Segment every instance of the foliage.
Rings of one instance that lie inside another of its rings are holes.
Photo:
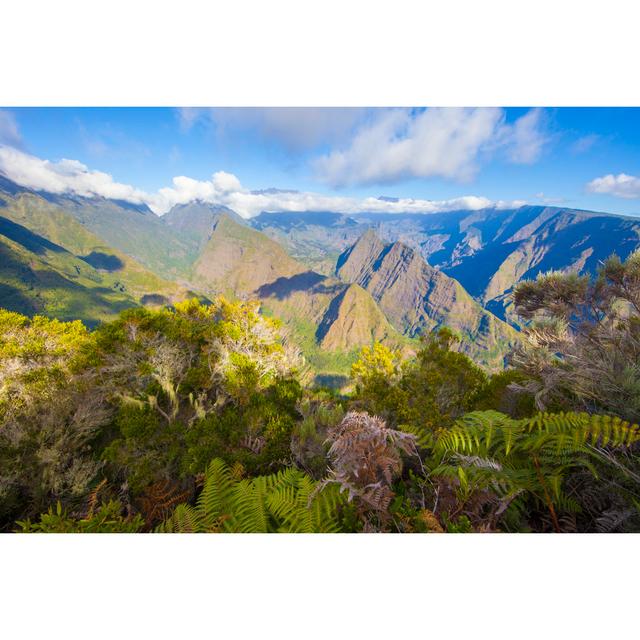
[[[297,407],[301,417],[293,429],[291,440],[291,451],[297,466],[316,479],[324,477],[328,470],[328,433],[341,422],[345,414],[343,407],[328,392],[315,392],[312,396],[303,398],[299,403]]]
[[[355,500],[358,509],[365,523],[365,528],[370,529],[384,526],[387,519],[389,506],[394,495],[391,483],[400,475],[403,466],[401,454],[417,455],[415,440],[414,436],[387,427],[384,421],[379,418],[360,412],[349,412],[339,424],[328,432],[328,439],[331,445],[328,454],[331,464],[329,475],[323,484],[338,483],[341,492],[347,492],[349,501]]]
[[[82,368],[83,363],[87,360],[93,338],[80,321],[64,322],[39,316],[30,318],[0,309],[0,414],[10,419],[11,415],[16,415],[27,407],[34,395],[47,400],[54,397],[58,390],[65,385],[73,374]]]
[[[539,409],[570,409],[613,413],[633,422],[640,420],[640,284],[640,252],[635,252],[624,263],[614,255],[603,264],[594,280],[573,274],[552,273],[541,276],[534,282],[523,282],[514,289],[516,311],[524,317],[535,321],[525,332],[526,339],[514,355],[513,363],[529,380],[520,388],[534,396]]]
[[[500,519],[530,503],[528,513],[533,509],[546,509],[554,530],[562,530],[559,513],[579,511],[579,503],[565,491],[567,478],[574,472],[585,470],[597,477],[594,458],[602,458],[599,450],[631,446],[640,440],[640,427],[614,417],[579,413],[539,414],[534,417],[517,420],[495,411],[468,413],[450,429],[441,433],[435,445],[434,454],[443,461],[431,472],[433,477],[446,478],[455,491],[455,506],[447,516],[463,514],[490,530],[494,530]],[[447,509],[442,501],[440,509]]]
[[[339,509],[342,501],[338,492],[334,487],[321,488],[309,477],[297,469],[289,468],[270,475],[244,479],[241,465],[227,466],[222,460],[214,459],[206,471],[203,488],[194,508],[186,504],[178,506],[170,518],[156,530],[164,533],[189,532],[193,533],[208,532],[270,533],[275,532],[302,533],[331,533],[339,530]]]
[[[139,515],[129,517],[122,516],[122,505],[116,501],[111,501],[102,504],[95,512],[79,519],[71,517],[62,507],[61,502],[57,503],[55,510],[51,506],[46,513],[42,514],[36,523],[29,520],[17,522],[18,532],[23,533],[136,533],[142,529],[143,521]]]
[[[399,354],[379,344],[364,349],[361,357],[354,365],[352,369],[356,390],[352,406],[382,416],[392,425],[415,435],[421,447],[428,446],[435,431],[452,424],[455,419],[474,407],[477,398],[487,381],[487,375],[465,355],[451,349],[457,339],[451,331],[443,327],[436,333],[421,337],[422,346],[415,358],[401,363]]]
[[[377,341],[370,347],[364,347],[357,361],[351,367],[351,377],[355,384],[355,399],[358,404],[375,414],[382,414],[388,412],[405,401],[405,397],[402,391],[398,386],[402,373],[400,351],[392,350]]]
[[[518,391],[516,387],[523,387],[529,380],[522,372],[515,369],[507,369],[491,375],[478,393],[473,404],[474,410],[487,410],[494,409],[515,418],[531,417],[537,412],[533,396]]]
[[[382,531],[413,532],[552,531],[640,531],[640,428],[636,425],[640,411],[640,252],[624,262],[610,258],[595,280],[570,274],[550,274],[515,289],[516,306],[532,321],[513,357],[514,368],[489,376],[457,349],[456,338],[447,328],[422,337],[419,350],[411,356],[376,343],[363,349],[352,367],[352,390],[347,395],[302,386],[305,374],[290,336],[282,338],[278,321],[264,316],[256,303],[217,299],[207,305],[194,300],[159,309],[132,308],[91,332],[81,324],[0,311],[0,526],[2,530],[79,532],[156,531],[285,532]]]
[[[261,317],[254,303],[231,303],[221,298],[211,305],[203,305],[194,300],[178,304],[174,308],[157,311],[138,309],[124,312],[119,320],[98,330],[98,340],[108,364],[104,369],[116,383],[114,394],[121,399],[115,424],[115,437],[105,450],[104,457],[115,467],[126,470],[126,480],[136,493],[154,481],[202,473],[213,456],[220,456],[230,462],[238,460],[257,471],[277,460],[287,459],[289,440],[300,390],[287,352],[280,342],[275,321]]]
[[[110,418],[110,410],[89,366],[95,363],[94,338],[80,322],[65,323],[37,316],[30,320],[21,315],[0,310],[0,521],[5,528],[18,516],[27,517],[39,513],[57,499],[66,503],[83,495],[101,466],[93,456],[92,445]]]

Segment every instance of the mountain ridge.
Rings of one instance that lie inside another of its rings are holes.
[[[341,279],[358,284],[370,293],[391,323],[400,333],[414,338],[445,325],[461,334],[461,350],[491,367],[498,367],[506,354],[506,348],[515,342],[515,331],[484,308],[468,294],[459,282],[429,265],[416,250],[400,242],[384,243],[373,230],[368,230],[353,247],[342,254],[337,264],[336,273]]]

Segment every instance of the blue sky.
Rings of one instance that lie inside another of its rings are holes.
[[[36,188],[84,192],[147,202],[158,214],[177,203],[196,197],[238,208],[243,215],[254,215],[261,209],[328,207],[353,211],[380,195],[412,201],[413,210],[445,210],[466,204],[461,197],[474,197],[474,205],[521,202],[549,204],[635,215],[640,214],[640,109],[623,108],[467,109],[312,109],[14,108],[0,110],[0,170],[17,181]],[[250,195],[250,191],[273,187],[311,193],[308,197]],[[174,183],[175,176],[189,178]],[[77,162],[57,164],[63,159]]]

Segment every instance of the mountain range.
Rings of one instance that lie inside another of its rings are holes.
[[[329,383],[344,375],[360,348],[376,340],[410,353],[421,335],[447,325],[460,336],[459,348],[485,367],[495,370],[503,367],[506,354],[517,340],[519,323],[510,301],[510,291],[518,281],[551,270],[594,272],[600,262],[614,252],[623,258],[640,246],[640,221],[633,218],[556,207],[526,206],[515,209],[490,209],[432,214],[360,214],[352,216],[334,212],[265,212],[248,221],[226,208],[197,201],[176,206],[160,218],[147,208],[122,201],[34,192],[0,176],[0,306],[29,314],[41,313],[65,319],[79,318],[91,325],[110,318],[121,309],[138,304],[163,305],[194,295],[206,300],[220,293],[235,299],[259,299],[263,312],[282,320],[285,339],[299,346],[310,373]]]

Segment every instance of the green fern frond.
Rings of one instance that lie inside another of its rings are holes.
[[[209,466],[205,475],[204,486],[195,507],[180,505],[166,522],[156,530],[160,532],[216,532],[220,531],[252,533],[285,532],[295,533],[334,532],[339,530],[338,513],[345,499],[334,486],[319,487],[317,483],[304,473],[292,467],[274,474],[246,479],[239,479],[236,472],[220,460],[216,459]]]

